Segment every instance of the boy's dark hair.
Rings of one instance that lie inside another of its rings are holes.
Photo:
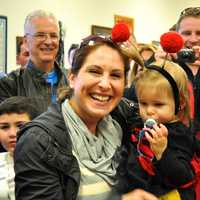
[[[0,116],[4,114],[10,114],[15,113],[20,114],[25,113],[29,115],[30,120],[32,120],[40,114],[40,113],[37,107],[36,106],[34,98],[28,97],[18,96],[14,96],[9,98],[8,98],[4,100],[4,101],[0,103]],[[0,152],[4,152],[6,151],[0,143]]]
[[[0,116],[4,114],[18,113],[17,114],[27,113],[30,119],[31,120],[32,120],[40,114],[36,106],[35,105],[35,100],[33,98],[29,97],[18,96],[15,96],[8,98],[4,100],[4,101],[0,103]]]

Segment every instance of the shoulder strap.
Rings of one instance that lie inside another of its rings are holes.
[[[58,110],[57,110],[59,106],[55,106],[57,107],[53,108],[53,112],[48,112],[48,111],[44,113],[40,116],[31,122],[27,123],[20,131],[20,136],[28,129],[32,127],[40,127],[47,134],[51,137],[54,144],[59,150],[63,155],[70,156],[71,153],[72,155],[72,151],[69,151],[70,148],[72,148],[72,144],[70,136],[67,134],[67,130],[62,116]],[[70,199],[68,198],[72,196],[76,196],[77,192],[73,193],[75,189],[73,188],[78,188],[77,183],[77,179],[79,178],[72,179],[68,179],[68,174],[67,177],[65,172],[68,169],[58,170],[58,174],[60,177],[60,183],[62,188],[63,194],[63,196],[65,200]],[[72,163],[68,163],[69,165]]]
[[[72,147],[71,139],[67,133],[67,131],[63,118],[60,118],[60,120],[54,112],[46,112],[44,113],[34,120],[28,123],[21,129],[19,133],[19,137],[24,134],[26,130],[31,128],[32,127],[39,127],[45,131],[45,133],[49,135],[52,139],[55,145],[59,147],[59,150],[65,154],[70,154],[66,150],[70,148],[71,145]]]

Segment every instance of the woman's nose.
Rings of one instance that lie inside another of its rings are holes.
[[[100,78],[99,85],[100,87],[104,89],[107,89],[111,87],[111,85],[110,80],[108,76],[103,76]]]

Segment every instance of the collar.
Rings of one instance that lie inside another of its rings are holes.
[[[27,69],[31,72],[33,76],[39,77],[43,77],[45,74],[45,72],[38,67],[30,60],[29,60],[27,65]],[[53,69],[56,69],[56,71],[60,71],[60,69],[57,63],[55,62],[54,61],[54,65]]]

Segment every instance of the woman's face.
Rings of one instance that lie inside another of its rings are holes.
[[[125,67],[122,59],[117,51],[105,45],[99,47],[93,51],[88,55],[79,72],[77,75],[71,74],[69,77],[70,87],[74,89],[74,93],[70,101],[71,105],[75,111],[82,119],[85,123],[92,121],[98,121],[106,115],[110,113],[120,100],[122,96],[125,85]]]

